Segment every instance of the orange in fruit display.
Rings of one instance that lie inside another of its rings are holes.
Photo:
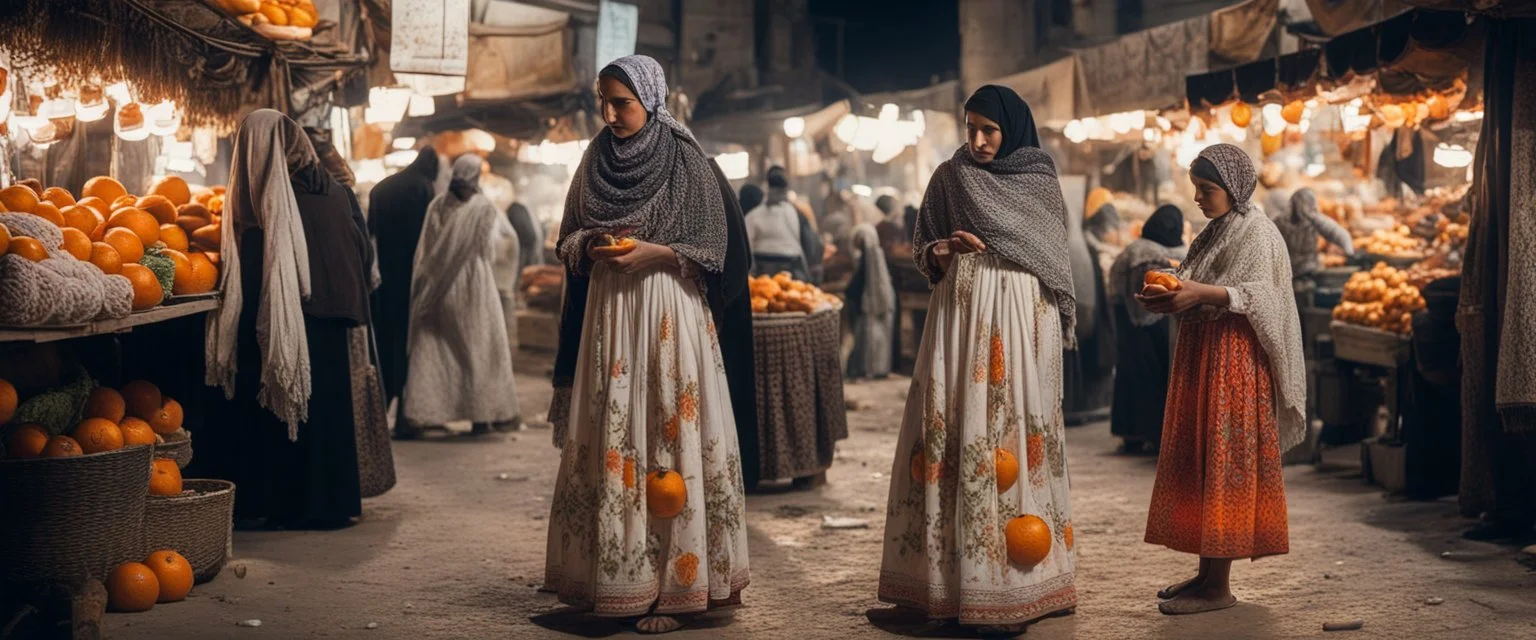
[[[38,240],[28,237],[15,237],[10,240],[7,252],[18,255],[34,262],[40,262],[48,257],[48,255],[44,247]]]
[[[124,399],[118,391],[107,387],[95,387],[89,394],[83,412],[84,418],[100,418],[115,422],[121,422],[126,414],[126,407]]]
[[[0,379],[0,425],[7,423],[14,415],[19,403],[19,397],[16,389],[11,383],[3,379]]]
[[[30,423],[18,426],[9,433],[5,443],[7,455],[12,458],[34,458],[42,455],[50,440],[48,433],[39,425]]]
[[[168,223],[160,225],[159,237],[161,242],[165,244],[167,248],[179,251],[188,251],[190,244],[186,232],[177,225]]]
[[[77,206],[86,206],[98,212],[104,219],[111,213],[110,202],[98,197],[84,197],[77,201]]]
[[[43,218],[58,227],[65,227],[65,220],[60,209],[50,202],[39,202],[30,213]]]
[[[1022,515],[1009,521],[1005,528],[1005,538],[1009,559],[1016,564],[1026,567],[1032,567],[1046,558],[1052,547],[1052,531],[1045,521],[1035,515]]]
[[[163,458],[158,458],[153,461],[152,473],[149,485],[149,494],[156,496],[176,496],[181,494],[183,490],[183,483],[180,470],[175,461]]]
[[[162,405],[152,416],[146,419],[156,434],[169,435],[183,429],[183,410],[179,402],[170,398],[164,398]]]
[[[166,176],[154,184],[147,194],[154,196],[163,196],[176,206],[187,205],[192,199],[190,188],[185,180],[177,176]]]
[[[98,241],[92,244],[92,252],[88,260],[105,274],[120,274],[122,266],[122,259],[117,250],[110,244]]]
[[[78,229],[88,234],[92,233],[104,223],[101,215],[89,206],[81,205],[72,205],[64,208],[60,211],[64,221],[63,226]]]
[[[1232,107],[1230,115],[1231,122],[1236,126],[1240,128],[1247,128],[1251,122],[1253,114],[1252,107],[1245,102],[1239,101]]]
[[[195,230],[192,234],[192,239],[196,244],[205,249],[219,250],[221,241],[221,230],[219,225],[215,224],[209,224]]]
[[[164,292],[157,278],[148,268],[136,263],[122,265],[121,275],[128,278],[133,288],[134,296],[131,308],[135,311],[147,310],[160,304],[163,300]]]
[[[147,566],[141,563],[129,562],[114,568],[106,582],[109,606],[115,612],[142,612],[153,608],[160,595],[160,586],[156,574]]]
[[[102,241],[112,246],[118,253],[123,264],[137,263],[144,256],[144,245],[137,234],[126,228],[119,227],[107,230]]]
[[[217,254],[210,254],[199,252],[194,252],[187,255],[192,267],[192,293],[203,293],[212,291],[216,288],[219,273],[218,268],[214,260]]]
[[[156,435],[152,427],[146,422],[137,418],[127,417],[122,419],[119,427],[122,433],[124,447],[147,445],[154,445],[156,441]]]
[[[120,197],[110,202],[110,208],[114,213],[125,208],[135,208],[138,198],[130,194]]]
[[[87,180],[81,191],[82,197],[96,197],[106,202],[111,202],[127,194],[126,188],[119,181],[107,176],[98,176]]]
[[[134,206],[151,214],[160,224],[166,224],[174,222],[176,215],[176,207],[170,200],[163,196],[155,195],[149,195],[138,199]]]
[[[186,295],[192,292],[193,276],[192,263],[186,254],[178,250],[167,248],[161,254],[172,260],[174,265],[173,288],[173,295]]]
[[[87,418],[76,427],[72,435],[84,453],[91,454],[117,450],[122,448],[124,443],[123,436],[120,428],[114,423],[101,418]]]
[[[1285,105],[1282,109],[1282,118],[1288,123],[1294,125],[1300,125],[1305,112],[1305,103],[1300,100],[1293,100]]]
[[[53,204],[61,210],[76,204],[76,200],[68,190],[58,187],[49,187],[42,192],[41,200],[49,202]]]
[[[647,474],[646,497],[648,511],[652,517],[665,519],[674,517],[681,513],[686,504],[687,492],[683,477],[675,471],[663,468]]]
[[[157,578],[159,588],[157,602],[163,603],[183,601],[192,588],[194,580],[191,565],[186,559],[174,550],[160,550],[150,554],[145,563]]]
[[[80,261],[88,261],[92,253],[92,243],[84,231],[74,228],[63,228],[63,236],[62,249]]]
[[[107,224],[110,234],[110,229],[121,227],[131,229],[140,240],[143,246],[148,246],[159,240],[160,222],[152,215],[144,210],[133,207],[126,207],[114,211]]]
[[[1019,467],[1017,458],[1007,449],[997,448],[995,454],[996,475],[999,494],[1012,488],[1016,482],[1019,474]]]
[[[175,224],[186,233],[189,238],[192,233],[201,228],[210,224],[209,218],[192,215],[181,215],[177,217]]]
[[[127,415],[139,418],[148,421],[161,409],[164,399],[161,392],[156,385],[144,380],[134,380],[123,385],[121,392],[125,400]]]
[[[59,435],[50,437],[40,457],[46,458],[61,457],[72,457],[82,455],[82,451],[79,443],[69,436]]]
[[[38,195],[26,186],[14,185],[0,190],[0,205],[4,206],[5,210],[13,212],[31,213],[39,202]]]
[[[9,251],[9,247],[12,237],[7,226],[0,224],[0,256],[5,256]]]

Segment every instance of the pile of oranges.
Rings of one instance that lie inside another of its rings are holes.
[[[795,313],[812,313],[834,308],[842,304],[837,297],[822,291],[813,285],[795,280],[786,272],[781,272],[773,276],[757,276],[749,279],[749,288],[753,312],[758,314]]]
[[[194,581],[194,573],[190,562],[175,550],[166,549],[153,552],[142,562],[126,562],[116,567],[109,576],[105,584],[108,595],[108,606],[113,612],[140,612],[150,610],[158,603],[169,603],[183,601],[192,589]]]
[[[1339,321],[1407,335],[1412,333],[1412,313],[1425,308],[1425,302],[1418,288],[1409,282],[1409,274],[1379,262],[1370,272],[1356,272],[1344,286],[1343,299],[1333,310],[1333,318]]]
[[[62,230],[64,252],[77,260],[91,263],[107,275],[122,275],[133,284],[133,310],[140,311],[161,304],[165,293],[154,273],[139,262],[152,248],[175,264],[173,295],[188,295],[213,291],[217,284],[223,199],[223,186],[193,194],[191,187],[179,177],[171,176],[162,179],[144,196],[129,195],[123,185],[111,177],[99,176],[86,182],[78,200],[67,190],[53,186],[39,193],[21,184],[0,190],[0,211],[32,214],[48,221]],[[44,246],[35,238],[15,236],[0,224],[0,255],[10,252],[36,262],[49,258]]]
[[[81,420],[67,433],[53,434],[40,424],[28,423],[15,425],[5,431],[5,450],[7,458],[68,457],[107,452],[134,446],[152,446],[173,438],[188,438],[183,426],[183,409],[176,400],[163,396],[154,384],[140,380],[127,383],[119,390],[103,387],[92,389],[81,412]],[[179,468],[171,460],[155,460],[150,487],[150,495],[178,495],[183,492]],[[9,420],[16,410],[16,392],[9,383],[0,379],[0,425]]]
[[[1408,227],[1400,224],[1391,229],[1378,229],[1369,236],[1355,239],[1354,244],[1357,249],[1368,254],[1393,257],[1421,257],[1424,249],[1424,241],[1412,235]]]

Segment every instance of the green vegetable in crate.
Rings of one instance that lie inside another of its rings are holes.
[[[175,272],[175,265],[172,259],[163,254],[163,246],[155,245],[146,249],[145,255],[139,260],[140,264],[150,269],[162,287],[164,297],[172,296]]]
[[[67,384],[30,398],[19,405],[16,412],[15,421],[19,423],[38,423],[51,435],[64,435],[80,421],[80,413],[95,383],[83,370],[78,370],[74,380]]]

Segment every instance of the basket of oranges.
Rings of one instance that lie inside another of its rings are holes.
[[[219,573],[228,557],[231,549],[235,486],[228,481],[207,479],[182,479],[169,460],[158,460],[145,511],[145,539],[149,548],[175,548],[191,563],[195,581],[201,583],[211,580]]]
[[[57,580],[61,577],[87,575],[101,581],[120,563],[146,556],[144,523],[152,449],[144,445],[86,454],[71,436],[49,434],[36,424],[21,424],[5,429],[7,458],[0,460],[0,504],[4,505],[4,517],[0,519],[0,567],[0,580],[12,582]]]

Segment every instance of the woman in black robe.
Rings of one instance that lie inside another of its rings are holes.
[[[1149,445],[1154,449],[1160,444],[1170,368],[1170,322],[1167,316],[1150,313],[1132,297],[1141,289],[1146,272],[1171,267],[1171,250],[1182,246],[1183,216],[1175,206],[1163,205],[1143,225],[1141,237],[1127,246],[1117,258],[1110,270],[1110,300],[1115,329],[1116,367],[1111,425],[1112,434],[1123,439],[1126,451],[1135,452]]]
[[[435,196],[435,183],[438,174],[439,156],[431,146],[422,148],[415,160],[407,168],[380,181],[370,192],[368,230],[376,241],[379,261],[380,283],[373,300],[378,349],[386,403],[400,397],[408,374],[407,333],[415,252],[428,206]],[[405,421],[397,421],[397,435],[413,435],[400,432]]]
[[[351,194],[324,169],[299,125],[276,111],[260,110],[248,117],[237,136],[236,163],[229,194],[232,206],[226,218],[226,239],[237,240],[233,251],[226,249],[225,309],[209,322],[210,380],[223,383],[229,398],[217,403],[198,439],[198,455],[190,474],[220,478],[236,483],[235,517],[241,525],[324,530],[348,525],[361,511],[348,330],[369,323],[369,268],[372,258],[362,214]],[[306,266],[309,296],[298,303],[302,319],[302,335],[291,323],[296,290],[304,290]],[[303,246],[295,246],[292,222],[295,213],[301,226]],[[296,345],[307,345],[307,361],[295,363],[291,360],[304,354]],[[258,340],[258,326],[268,335]],[[307,266],[296,258],[307,255]],[[286,373],[273,376],[274,367]]]

